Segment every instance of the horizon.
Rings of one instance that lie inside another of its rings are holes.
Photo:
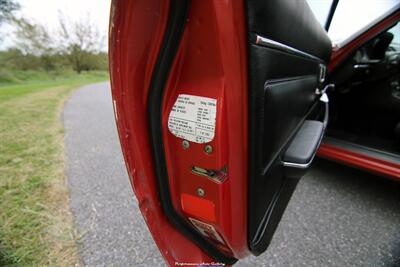
[[[109,11],[110,10],[111,0],[101,0],[103,1],[89,0],[82,1],[80,0],[64,0],[60,1],[44,0],[17,0],[21,7],[16,13],[15,11],[16,17],[22,17],[39,24],[44,25],[48,29],[50,33],[54,32],[59,24],[60,11],[65,16],[73,21],[84,19],[89,15],[91,20],[98,28],[101,35],[108,37]],[[14,27],[8,23],[4,23],[0,29],[0,33],[4,36],[9,36],[0,43],[0,50],[6,50],[14,46],[16,42],[13,35]],[[107,51],[107,46],[106,44],[102,51]],[[93,10],[95,6],[97,10]]]

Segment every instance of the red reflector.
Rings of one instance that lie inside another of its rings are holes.
[[[193,216],[210,221],[215,221],[216,217],[215,212],[215,205],[212,201],[208,200],[202,198],[187,194],[181,194],[181,204],[183,211]]]

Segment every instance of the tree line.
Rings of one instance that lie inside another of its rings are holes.
[[[14,0],[0,0],[0,27],[6,23],[12,25],[14,29],[13,36],[13,45],[6,50],[0,51],[0,73],[16,70],[20,71],[35,70],[49,72],[58,72],[69,69],[79,73],[83,71],[98,70],[107,70],[107,54],[104,50],[106,37],[101,34],[98,28],[91,20],[89,13],[85,18],[75,21],[73,21],[60,12],[58,24],[52,31],[47,27],[36,22],[20,16],[16,16],[16,11],[20,10],[20,5]],[[2,36],[0,42],[4,42],[8,36]]]

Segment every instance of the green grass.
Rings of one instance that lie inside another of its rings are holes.
[[[108,74],[103,71],[95,71],[90,72],[84,72],[79,75],[72,73],[67,72],[54,77],[46,76],[46,74],[41,75],[33,71],[34,75],[30,75],[24,74],[30,78],[29,80],[23,81],[0,83],[0,101],[14,98],[28,93],[37,90],[41,90],[53,87],[65,85],[77,85],[99,81],[108,79]]]
[[[8,84],[25,83],[39,82],[48,81],[53,81],[65,79],[75,79],[76,74],[77,73],[70,69],[62,69],[62,68],[55,70],[47,72],[42,70],[26,70],[8,69],[4,67],[0,67],[0,87]],[[105,71],[97,71],[83,72],[81,76],[104,76]]]
[[[63,137],[63,130],[59,115],[63,104],[73,89],[85,84],[97,82],[107,79],[107,73],[84,73],[84,74],[51,80],[26,82],[0,85],[0,266],[71,266],[79,264],[76,251],[72,221],[68,205],[68,193],[64,180]]]

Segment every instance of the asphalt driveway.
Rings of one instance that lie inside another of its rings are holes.
[[[321,160],[317,160],[311,170],[300,182],[289,204],[268,251],[260,257],[250,257],[239,262],[236,266],[400,266],[400,185],[359,171]],[[66,171],[70,193],[70,202],[77,230],[80,236],[79,247],[82,264],[86,266],[166,266],[162,258],[148,232],[139,210],[128,179],[120,149],[113,114],[108,82],[86,86],[76,91],[65,105],[64,113],[66,161]]]

